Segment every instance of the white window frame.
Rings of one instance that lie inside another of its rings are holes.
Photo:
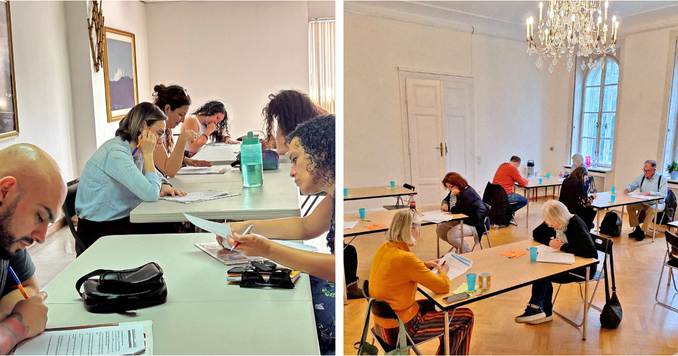
[[[666,118],[666,134],[664,138],[663,149],[663,167],[665,167],[674,160],[678,160],[678,76],[678,39],[674,38],[673,41],[673,45],[674,55],[671,68],[672,78],[669,96],[668,110]]]
[[[619,61],[615,56],[608,55],[597,58],[595,62],[601,62],[601,74],[600,83],[598,87],[600,89],[599,96],[599,103],[597,115],[595,152],[592,158],[592,162],[591,167],[608,169],[612,168],[616,143],[616,131],[617,117],[619,102],[619,89],[621,85],[621,67]],[[601,164],[599,159],[601,154],[600,149],[601,137],[602,115],[609,112],[603,112],[603,104],[606,84],[605,79],[607,60],[611,60],[615,62],[619,69],[618,79],[616,84],[617,90],[616,106],[614,112],[615,116],[611,149],[612,157],[610,164]],[[573,108],[573,120],[571,140],[571,149],[570,156],[581,151],[582,142],[585,99],[586,89],[586,80],[591,71],[590,67],[585,70],[577,72],[577,77],[575,81],[575,88]],[[571,162],[571,157],[567,162]]]
[[[334,18],[320,18],[309,21],[308,46],[309,44],[309,96],[311,100],[324,109],[331,113],[335,113],[335,79],[336,75],[335,70],[335,36],[336,22]]]

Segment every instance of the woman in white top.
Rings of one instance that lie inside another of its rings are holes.
[[[199,134],[196,139],[187,146],[188,155],[191,156],[198,152],[210,139],[214,142],[221,142],[229,144],[238,144],[239,142],[231,138],[228,128],[228,116],[224,104],[219,101],[209,101],[198,109],[193,114],[186,118],[182,129],[195,131]]]

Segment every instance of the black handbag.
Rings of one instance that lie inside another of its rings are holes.
[[[603,267],[605,275],[605,289],[606,303],[601,312],[600,317],[601,327],[609,329],[616,329],[621,322],[623,315],[622,307],[616,293],[616,289],[614,272],[613,257],[611,246],[610,244],[609,256],[610,268],[612,283],[612,292],[610,297],[608,281],[608,272],[606,263]]]
[[[119,313],[148,307],[164,303],[167,297],[167,290],[162,269],[156,262],[150,262],[139,267],[125,270],[111,270],[99,269],[85,275],[76,282],[75,288],[83,300],[87,311],[95,313]],[[97,276],[99,278],[91,278]]]

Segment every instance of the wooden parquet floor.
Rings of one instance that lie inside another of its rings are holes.
[[[530,287],[525,287],[468,305],[476,315],[471,344],[471,354],[674,354],[678,352],[678,314],[655,304],[654,295],[666,246],[663,234],[659,233],[655,242],[648,238],[641,242],[628,238],[628,220],[624,216],[624,229],[621,237],[615,238],[614,253],[618,295],[624,311],[623,321],[617,330],[601,329],[598,310],[590,309],[589,314],[587,340],[581,341],[581,332],[554,314],[554,321],[540,325],[517,324],[513,320],[516,315],[521,314],[530,296]],[[362,300],[349,300],[344,308],[344,354],[355,354],[354,343],[359,340],[365,318],[366,302]],[[352,242],[357,249],[359,258],[358,273],[361,281],[368,277],[372,254],[384,240],[383,233],[361,236]],[[566,315],[581,318],[582,308],[577,286],[572,284],[562,286],[555,308]],[[525,208],[517,214],[518,226],[491,230],[493,246],[518,241],[516,235],[529,236],[525,224]],[[413,250],[424,260],[436,258],[435,227],[427,226],[422,229],[423,238]],[[541,208],[542,200],[530,203],[530,227],[534,228],[541,220]],[[605,304],[604,284],[601,280],[594,303],[601,307]],[[667,293],[665,281],[659,293],[678,307],[678,297],[673,293]],[[423,345],[422,352],[435,353],[438,341],[434,340]],[[449,246],[443,244],[440,248],[446,251]]]

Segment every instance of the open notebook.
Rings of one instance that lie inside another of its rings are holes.
[[[566,264],[575,264],[575,258],[574,254],[568,253],[553,249],[548,246],[538,246],[538,251],[537,262],[549,263]]]

